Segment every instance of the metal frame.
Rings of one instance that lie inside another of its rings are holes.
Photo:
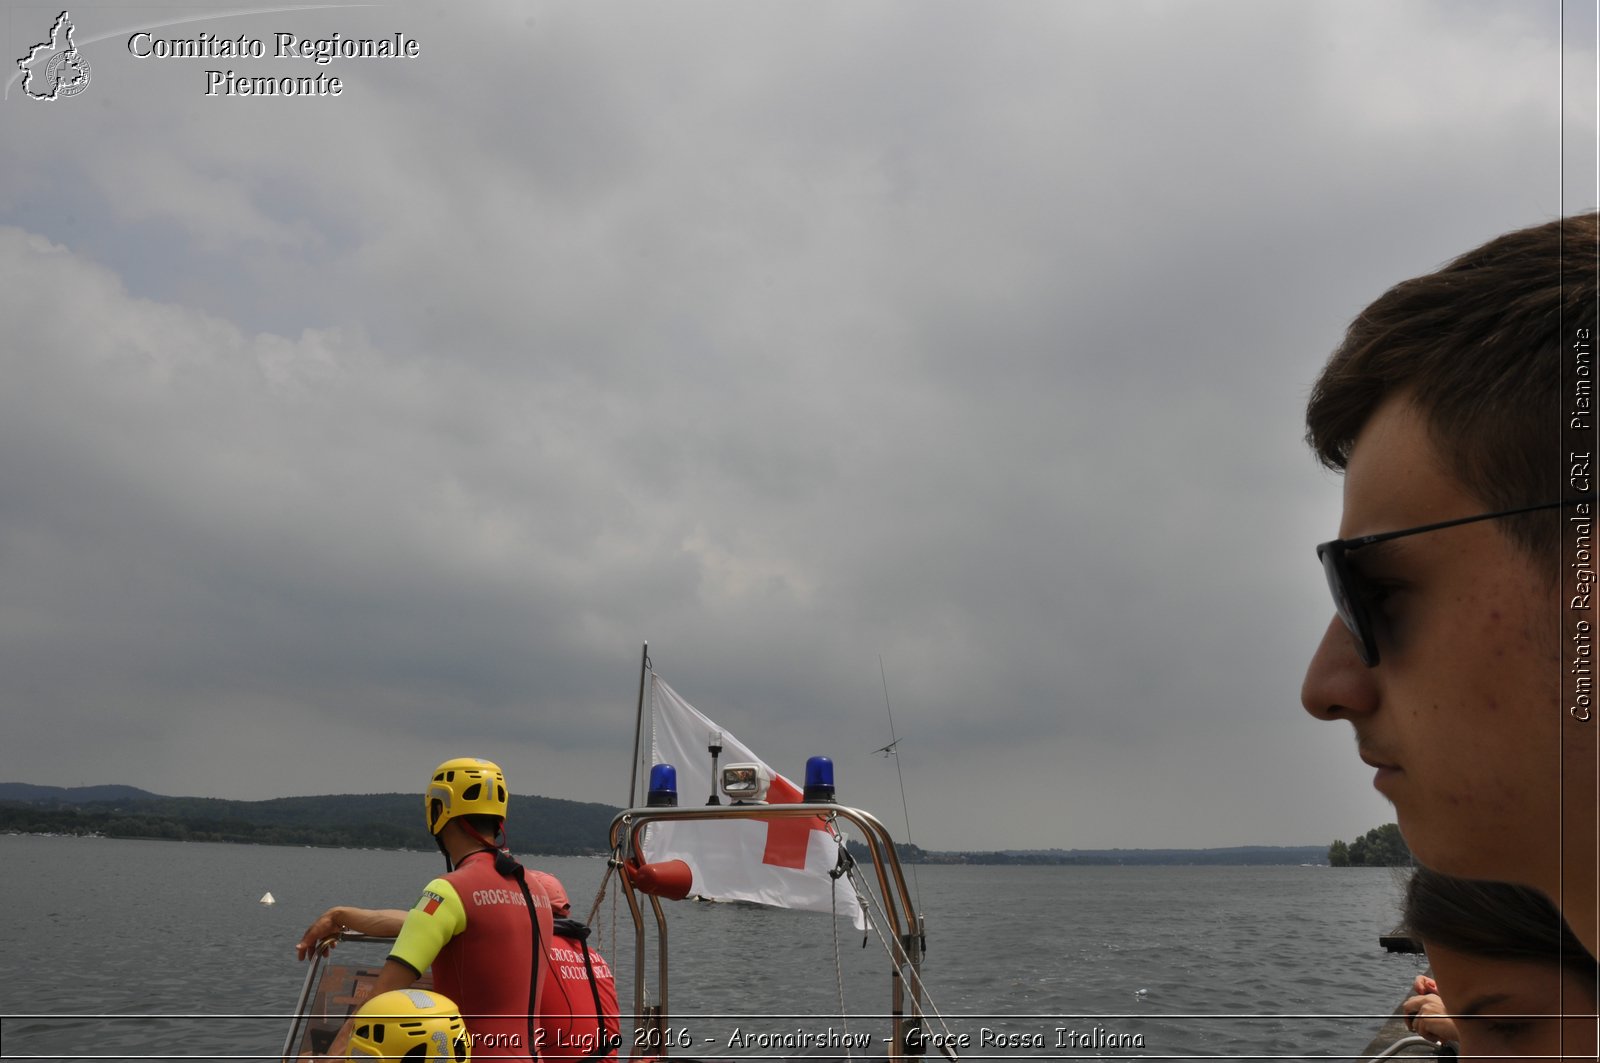
[[[1440,1047],[1438,1043],[1416,1034],[1410,1034],[1397,1040],[1375,1055],[1369,1058],[1368,1063],[1374,1063],[1378,1061],[1397,1057],[1403,1053],[1412,1054],[1406,1051],[1411,1048],[1425,1046],[1435,1051]]]
[[[828,803],[788,803],[682,807],[644,807],[625,810],[612,820],[609,843],[616,863],[627,864],[637,855],[642,859],[641,834],[651,823],[711,820],[763,820],[815,817],[847,821],[860,829],[871,856],[884,916],[889,925],[893,970],[891,976],[891,1016],[894,1023],[888,1059],[894,1061],[921,1057],[923,1053],[908,1048],[909,1032],[920,1027],[923,1014],[920,968],[925,949],[923,923],[915,907],[890,834],[877,818],[860,809]],[[644,1002],[646,925],[637,890],[626,872],[618,875],[635,927],[633,1012],[637,1030],[655,1034],[644,1038],[651,1059],[671,1059],[671,1045],[662,1035],[667,1024],[669,1001],[667,923],[659,898],[647,894],[656,928],[658,954],[657,1005],[647,1008]],[[629,1060],[642,1058],[637,1043],[630,1051]],[[909,981],[909,1015],[906,987]]]
[[[381,942],[394,941],[393,937],[381,935],[370,935],[351,930],[341,930],[318,942],[308,962],[307,974],[294,1010],[294,1015],[280,1057],[282,1063],[295,1063],[299,1058],[297,1047],[312,1016],[307,1013],[315,991],[319,984],[323,966],[334,945],[340,942]]]

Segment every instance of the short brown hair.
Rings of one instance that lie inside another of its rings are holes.
[[[1596,342],[1597,251],[1600,247],[1600,214],[1588,212],[1505,234],[1429,273],[1397,284],[1359,314],[1316,381],[1307,407],[1307,442],[1326,466],[1343,471],[1357,438],[1376,409],[1391,396],[1407,394],[1426,418],[1434,444],[1452,474],[1491,509],[1502,509],[1553,501],[1562,497],[1564,455],[1561,426],[1567,423],[1562,397],[1563,355],[1579,335]],[[1543,556],[1556,550],[1560,515],[1555,513],[1515,518],[1505,529],[1531,552]]]

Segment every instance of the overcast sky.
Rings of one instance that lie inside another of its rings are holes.
[[[1326,844],[1392,819],[1344,728],[1314,723],[1298,706],[1299,679],[1332,608],[1311,546],[1337,533],[1340,487],[1300,442],[1308,386],[1353,314],[1385,289],[1501,232],[1595,205],[1593,2],[1041,2],[850,0],[519,2],[298,7],[87,3],[70,8],[91,84],[72,98],[29,100],[12,61],[0,122],[0,779],[66,786],[118,782],[166,794],[245,798],[415,789],[446,755],[493,756],[517,792],[624,804],[642,643],[679,693],[792,776],[814,752],[836,759],[841,799],[873,809],[896,833],[929,848]],[[416,39],[417,59],[274,59],[277,34]],[[208,71],[341,78],[339,97],[207,97]],[[136,58],[128,38],[144,29],[155,39],[261,38],[266,58]],[[0,21],[9,60],[47,38],[60,7],[20,1]],[[899,739],[899,763],[871,754],[891,737],[880,658]]]

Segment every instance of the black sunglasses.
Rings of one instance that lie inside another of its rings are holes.
[[[1593,497],[1568,499],[1454,519],[1401,530],[1321,543],[1316,548],[1339,616],[1353,637],[1361,660],[1369,668],[1378,664],[1379,652],[1368,603],[1370,593],[1359,571],[1348,563],[1347,555],[1363,547],[1400,538],[1471,523],[1595,501]]]

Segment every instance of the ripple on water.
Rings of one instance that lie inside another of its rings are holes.
[[[1396,892],[1390,876],[1291,868],[1124,868],[923,867],[917,884],[928,923],[927,989],[957,1031],[975,1033],[985,1020],[1025,1030],[1064,1026],[1143,1035],[1149,1055],[1353,1054],[1369,1041],[1377,1021],[1285,1017],[1289,1015],[1388,1014],[1402,997],[1418,961],[1384,955],[1375,938],[1393,926]],[[309,920],[331,903],[403,908],[439,866],[433,855],[217,845],[0,837],[0,888],[20,900],[0,963],[0,1012],[13,1015],[77,1010],[147,1014],[74,1028],[58,1023],[5,1023],[7,1054],[162,1054],[275,1054],[287,1027],[281,1018],[160,1020],[158,1014],[274,1015],[290,1008],[306,972],[291,948]],[[825,915],[685,903],[668,906],[673,951],[672,1012],[831,1015],[839,1011],[834,965],[842,969],[851,1012],[885,1011],[889,998],[881,947],[841,924],[837,960]],[[632,943],[626,911],[609,902],[597,920],[599,943],[631,994]],[[605,869],[603,860],[529,860],[561,876],[582,911]],[[269,884],[280,903],[269,908],[256,903]],[[100,874],[81,875],[83,856],[91,856]]]

